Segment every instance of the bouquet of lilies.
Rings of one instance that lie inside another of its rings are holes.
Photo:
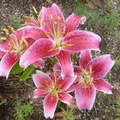
[[[65,20],[63,15],[59,7],[55,4],[48,8],[43,7],[36,19],[31,17],[25,24],[26,26],[22,27],[15,31],[12,27],[8,26],[12,33],[9,33],[8,29],[3,29],[6,33],[5,37],[0,38],[1,39],[6,41],[0,44],[0,55],[1,59],[0,64],[0,76],[4,76],[8,78],[12,68],[18,63],[22,68],[27,69],[31,64],[35,67],[40,67],[40,68],[44,67],[44,58],[55,56],[58,61],[53,67],[53,70],[50,76],[40,70],[36,70],[36,73],[31,76],[36,87],[35,91],[33,93],[34,98],[40,97],[44,97],[44,101],[43,105],[44,111],[44,117],[53,119],[58,100],[59,100],[67,104],[72,104],[72,98],[73,96],[69,93],[73,92],[75,95],[77,105],[80,110],[85,109],[92,109],[95,100],[96,94],[96,90],[101,91],[108,94],[112,93],[113,86],[108,83],[104,78],[114,64],[114,62],[109,54],[104,55],[94,58],[92,58],[91,50],[100,51],[99,46],[101,40],[100,36],[92,32],[84,30],[77,30],[78,24],[83,24],[86,20],[86,16],[80,17],[72,14]],[[73,64],[71,58],[71,53],[75,53],[80,52],[79,66]]]

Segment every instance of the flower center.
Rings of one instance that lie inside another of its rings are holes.
[[[48,26],[46,22],[42,22],[42,26],[43,24],[45,26],[47,31],[45,33],[46,35],[50,35],[54,40],[56,42],[56,46],[60,47],[62,43],[60,42],[62,42],[61,39],[62,35],[64,35],[65,34],[64,29],[64,24],[62,18],[59,16],[56,17],[52,14],[50,14],[49,17],[50,17],[50,21],[48,22],[50,22]]]
[[[78,83],[78,84],[83,83],[83,86],[81,87],[85,88],[89,88],[91,84],[92,84],[94,80],[93,81],[93,77],[91,77],[92,72],[93,74],[92,70],[92,66],[90,66],[90,71],[88,72],[84,69],[82,69],[82,73],[77,73],[77,76],[78,74],[81,78],[79,82]]]

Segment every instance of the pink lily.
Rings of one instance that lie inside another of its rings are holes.
[[[55,67],[57,67],[57,64],[55,65],[53,69],[54,69],[54,71],[58,72],[56,73],[60,72],[61,73],[62,78],[74,76],[73,66],[71,60],[70,53],[63,51],[62,51],[57,55],[56,56],[56,57],[58,60],[60,64],[60,69],[61,69],[59,72],[59,69]]]
[[[45,97],[43,105],[44,105],[44,116],[47,118],[51,117],[50,118],[52,119],[54,115],[55,110],[57,105],[58,100],[59,100],[65,103],[70,104],[72,103],[72,96],[68,94],[67,89],[69,88],[76,78],[76,76],[71,77],[67,77],[63,79],[61,78],[63,77],[58,77],[55,75],[55,71],[51,76],[50,78],[47,74],[46,74],[40,71],[37,71],[37,73],[32,75],[33,79],[33,80],[37,88],[34,92],[33,95],[34,98],[41,97]]]
[[[96,90],[102,91],[102,92],[110,94],[112,93],[112,90],[113,86],[108,83],[105,79],[103,79],[112,67],[114,65],[114,61],[112,59],[111,61],[110,55],[103,55],[99,57],[93,59],[92,60],[90,51],[86,50],[87,51],[83,51],[80,56],[80,65],[79,67],[77,66],[74,67],[74,70],[75,74],[79,77],[75,80],[77,81],[70,87],[74,89],[75,89],[75,94],[77,105],[80,110],[83,109],[92,109],[93,104],[95,99],[96,94]]]
[[[19,29],[20,30],[14,31],[10,26],[10,28],[13,33],[9,35],[9,32],[8,34],[8,38],[7,36],[6,41],[0,44],[0,57],[2,57],[0,64],[0,75],[2,76],[6,76],[7,79],[9,75],[9,73],[12,68],[19,60],[21,56],[24,52],[37,38],[36,36],[36,38],[31,35],[31,37],[31,38],[27,36],[30,36],[29,34],[33,31],[29,32],[25,32],[24,33],[24,28]],[[44,65],[44,61],[42,59],[38,59],[32,63],[34,66],[34,63],[36,67],[41,67],[41,69]],[[25,29],[31,29],[28,27],[26,27]],[[42,37],[42,38],[47,36],[45,35],[46,36],[41,35]],[[36,27],[31,27],[31,28],[35,28]],[[37,61],[37,66],[36,64]],[[39,62],[39,66],[38,64]],[[40,38],[40,35],[39,36]]]
[[[99,44],[101,40],[100,36],[99,36],[94,33],[88,31],[80,30],[76,30],[77,26],[78,28],[79,23],[84,23],[86,19],[85,17],[79,17],[73,14],[68,17],[66,21],[65,21],[62,13],[59,8],[56,4],[54,4],[49,8],[42,8],[42,13],[40,21],[41,23],[41,27],[45,33],[45,34],[49,37],[45,39],[45,38],[37,40],[22,56],[20,60],[20,64],[22,67],[26,67],[30,65],[32,61],[34,61],[39,58],[53,56],[59,54],[62,49],[62,51],[71,52],[77,52],[88,49],[91,50],[99,50]],[[38,27],[35,29],[39,29]],[[32,57],[31,55],[32,53]]]

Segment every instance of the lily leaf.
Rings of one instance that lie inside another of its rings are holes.
[[[23,72],[23,69],[25,68],[20,67],[18,61],[13,67],[10,72],[10,74],[17,74]]]
[[[32,73],[35,69],[32,67],[27,67],[25,71],[20,77],[20,82],[28,78]]]

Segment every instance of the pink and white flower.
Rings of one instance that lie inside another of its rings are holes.
[[[78,76],[75,82],[71,87],[72,88],[75,90],[75,96],[78,108],[81,110],[82,109],[92,109],[93,105],[96,95],[96,90],[102,91],[102,92],[110,94],[112,93],[112,90],[113,86],[108,83],[104,78],[109,71],[112,67],[114,65],[114,61],[112,60],[111,59],[110,55],[103,55],[99,57],[93,59],[92,60],[90,51],[86,50],[87,51],[83,51],[80,56],[80,66],[75,66],[74,69],[75,74]]]
[[[35,42],[36,39],[38,39],[35,35],[37,34],[37,30],[38,31],[42,33],[42,35],[39,35],[39,39],[40,37],[44,38],[48,38],[47,37],[44,33],[43,35],[44,32],[40,29],[39,30],[37,29],[35,33],[35,27],[31,27],[29,28],[29,25],[28,27],[22,28],[16,31],[15,31],[10,27],[13,33],[8,35],[7,40],[5,42],[1,43],[0,44],[0,57],[2,58],[0,62],[0,76],[6,76],[7,79],[9,75],[9,73],[12,68],[19,60],[21,56],[28,47]],[[41,59],[37,59],[37,60],[32,62],[32,64],[35,64],[35,66],[40,67],[42,68],[44,65],[44,61],[40,58]],[[28,32],[27,29],[30,29],[32,30]],[[31,34],[32,32],[33,34]],[[32,35],[34,34],[34,36]],[[34,32],[33,31],[34,29]]]
[[[84,23],[86,19],[85,17],[79,17],[73,14],[68,17],[66,21],[65,21],[62,13],[59,8],[56,4],[54,4],[49,8],[47,8],[43,7],[41,11],[42,11],[41,20],[40,18],[41,26],[41,27],[47,36],[49,38],[46,38],[38,39],[22,56],[20,60],[20,64],[22,67],[26,67],[29,65],[38,58],[47,57],[53,56],[59,54],[62,49],[62,51],[71,52],[77,52],[88,49],[91,50],[99,50],[99,44],[101,40],[100,36],[99,36],[94,33],[88,31],[80,30],[76,30],[77,26],[78,28],[79,23]],[[36,29],[39,29],[39,27],[36,27]],[[29,31],[28,28],[27,31]],[[32,53],[32,57],[31,55]],[[39,33],[38,34],[39,36]],[[33,35],[34,37],[34,34]]]
[[[58,101],[59,100],[65,103],[70,104],[72,103],[72,97],[69,93],[68,95],[67,89],[69,88],[76,78],[76,76],[71,77],[67,77],[63,79],[62,77],[58,77],[55,75],[55,71],[50,77],[48,75],[40,71],[37,71],[37,73],[32,75],[33,79],[33,80],[37,88],[34,92],[33,95],[34,98],[41,97],[45,97],[43,105],[44,107],[44,116],[47,118],[51,117],[50,118],[52,119],[54,115],[54,114]]]

